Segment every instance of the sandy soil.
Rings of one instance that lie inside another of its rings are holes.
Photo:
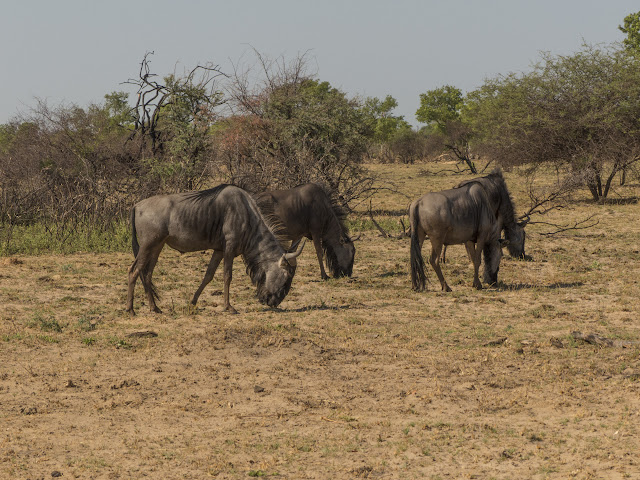
[[[640,478],[640,328],[638,314],[640,291],[639,212],[637,204],[597,206],[576,204],[571,216],[596,209],[601,223],[587,231],[575,231],[549,238],[539,235],[541,226],[531,226],[527,247],[533,263],[504,258],[498,288],[471,289],[471,270],[462,247],[452,247],[444,271],[454,292],[439,293],[432,272],[429,292],[412,292],[408,274],[409,240],[385,239],[368,230],[359,243],[353,278],[321,281],[312,248],[303,253],[292,291],[278,310],[261,307],[238,258],[232,289],[232,301],[239,315],[221,313],[220,276],[206,289],[196,310],[187,305],[206,268],[209,255],[163,252],[155,274],[164,314],[150,315],[142,302],[141,286],[136,291],[137,317],[124,313],[126,271],[132,259],[130,253],[0,258],[0,478],[31,479],[58,478],[247,478],[505,478]],[[572,339],[573,330],[624,341],[605,348]]]

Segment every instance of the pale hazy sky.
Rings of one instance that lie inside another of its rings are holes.
[[[395,112],[414,124],[420,93],[449,83],[467,92],[481,86],[486,77],[527,70],[543,51],[567,55],[579,50],[583,42],[594,44],[621,41],[624,35],[617,29],[627,14],[640,11],[638,0],[422,0],[327,0],[314,2],[302,0],[233,0],[226,1],[170,0],[3,0],[0,21],[0,51],[2,83],[0,90],[0,124],[35,105],[35,96],[53,105],[63,102],[85,106],[92,102],[102,102],[105,93],[128,89],[120,83],[136,76],[143,54],[153,50],[152,71],[162,76],[172,72],[177,63],[179,72],[204,62],[218,63],[225,72],[242,57],[251,58],[251,47],[268,56],[291,58],[308,51],[318,78],[354,96],[394,96],[400,104]]]

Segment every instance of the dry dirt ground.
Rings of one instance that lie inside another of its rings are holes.
[[[619,204],[595,205],[582,198],[544,220],[567,222],[594,212],[600,224],[590,229],[572,231],[546,238],[544,225],[529,225],[527,247],[532,263],[503,258],[499,286],[478,291],[471,289],[471,269],[462,246],[450,247],[444,273],[454,291],[441,294],[433,272],[428,292],[412,292],[409,277],[409,239],[384,239],[374,230],[366,230],[358,245],[353,278],[321,281],[312,248],[303,252],[292,290],[278,310],[258,305],[240,258],[236,263],[231,299],[239,315],[222,314],[219,273],[203,294],[196,310],[187,305],[206,268],[208,255],[163,251],[155,275],[164,314],[148,314],[139,284],[136,293],[137,317],[124,313],[127,270],[132,254],[0,257],[0,478],[22,479],[71,478],[119,479],[140,478],[184,479],[266,477],[299,479],[592,478],[640,478],[640,283],[640,207],[635,203],[640,187],[632,185],[615,191]],[[447,188],[469,176],[425,175],[419,166],[374,166],[378,172],[396,180],[398,189],[412,199],[429,190]],[[373,200],[374,207],[400,213],[409,203],[403,195],[384,194]],[[528,203],[521,174],[505,174],[521,212]],[[573,330],[617,340],[614,346],[602,347],[573,339]]]

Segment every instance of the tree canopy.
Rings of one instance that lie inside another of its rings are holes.
[[[307,73],[303,57],[290,62],[269,62],[260,56],[263,80],[260,84],[250,83],[246,72],[234,75],[230,89],[234,115],[224,120],[221,128],[217,129],[217,160],[231,181],[253,191],[271,188],[289,188],[302,183],[311,182],[322,183],[346,202],[358,195],[369,186],[362,163],[365,153],[374,133],[374,125],[360,101],[347,95],[327,82],[316,79]]]
[[[420,122],[428,124],[434,124],[439,131],[446,134],[448,125],[460,119],[460,113],[464,102],[464,98],[461,90],[456,87],[449,85],[448,85],[420,94],[420,106],[416,112],[416,119]]]
[[[487,148],[493,158],[508,164],[536,164],[548,162],[569,168],[573,177],[588,187],[595,201],[606,197],[616,174],[639,160],[640,150],[640,67],[639,58],[620,48],[584,46],[582,50],[572,55],[562,56],[543,54],[541,61],[528,73],[504,75],[487,81],[484,86],[468,95],[464,113],[465,119],[473,129],[478,143]]]
[[[630,14],[625,17],[623,25],[618,27],[620,31],[624,33],[627,37],[622,41],[626,48],[637,53],[640,53],[640,12]]]
[[[382,100],[376,97],[367,98],[364,103],[363,109],[366,115],[370,118],[373,125],[373,141],[379,143],[389,142],[395,136],[404,131],[412,129],[409,123],[405,121],[403,116],[392,115],[393,110],[398,106],[397,100],[389,94]]]
[[[459,160],[465,163],[472,173],[477,173],[477,168],[472,160],[469,141],[474,133],[467,126],[462,117],[465,98],[461,90],[454,86],[447,85],[420,94],[420,106],[416,113],[416,119],[426,124],[433,129],[432,137],[440,142],[440,151],[447,151],[451,153]]]

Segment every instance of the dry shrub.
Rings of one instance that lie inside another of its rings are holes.
[[[1,215],[3,223],[14,225],[42,222],[50,229],[62,235],[80,224],[105,226],[122,214],[130,202],[130,172],[132,157],[124,133],[108,125],[108,118],[98,106],[92,106],[85,110],[75,106],[51,108],[41,101],[29,116],[8,125],[9,140],[0,154],[0,189],[2,193]]]

